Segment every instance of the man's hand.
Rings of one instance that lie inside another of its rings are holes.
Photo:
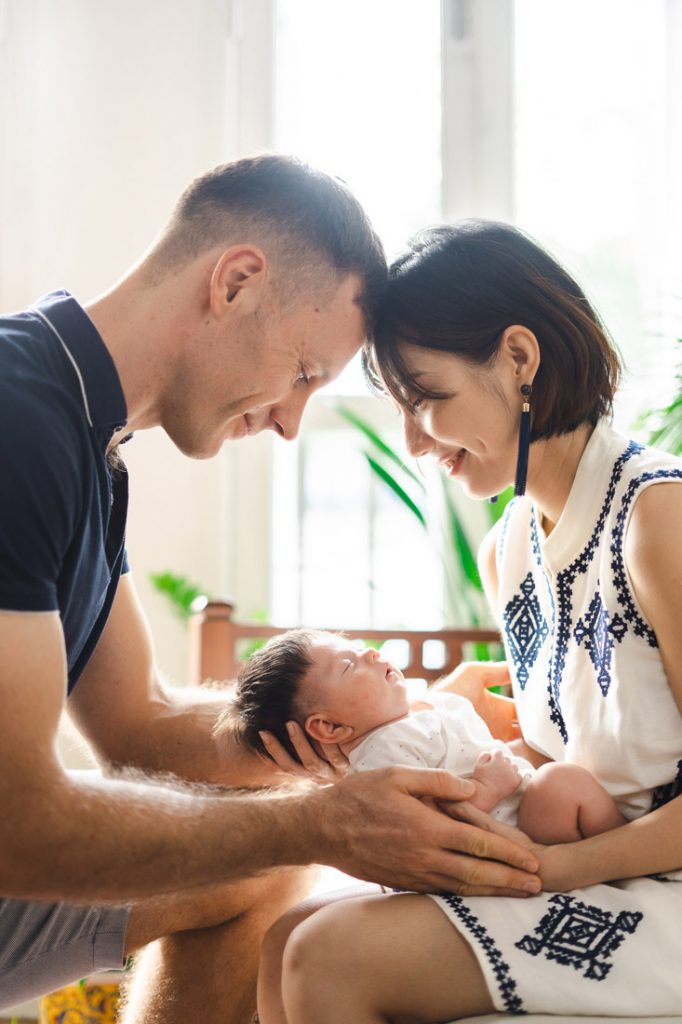
[[[303,764],[295,761],[273,734],[263,730],[260,734],[266,749],[282,772],[310,780],[322,784],[338,781],[347,774],[349,763],[347,757],[337,745],[328,744],[323,747],[319,744],[312,744],[299,724],[293,721],[286,724],[291,741]]]
[[[313,791],[305,796],[308,811],[314,815],[322,844],[321,861],[357,877],[397,888],[423,892],[447,891],[463,895],[491,895],[524,896],[539,891],[538,860],[533,852],[505,837],[450,817],[428,805],[425,798],[447,803],[464,800],[472,794],[473,783],[455,777],[447,771],[400,767],[354,774],[335,785]]]
[[[469,700],[478,714],[483,718],[494,737],[505,742],[509,742],[522,736],[516,714],[514,700],[489,691],[489,687],[509,685],[511,680],[506,662],[464,662],[451,673],[436,684],[435,689],[454,693]]]

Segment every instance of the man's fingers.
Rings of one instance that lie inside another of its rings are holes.
[[[307,772],[314,777],[329,781],[334,779],[335,774],[331,765],[317,754],[308,740],[304,732],[296,722],[287,722],[287,729],[291,741]]]
[[[457,830],[457,840],[459,849],[464,844],[467,852],[475,857],[499,861],[511,866],[535,874],[539,869],[539,860],[532,848],[532,841],[521,831],[496,821],[486,814],[466,802],[462,801],[453,804],[438,802],[441,807],[458,821],[460,828],[466,830],[467,835],[466,844],[462,843],[460,829]]]
[[[462,779],[445,770],[438,770],[423,768],[396,768],[389,771],[394,775],[396,784],[412,795],[419,797],[429,796],[440,801],[456,801],[465,800],[473,795],[475,788],[474,784],[469,780]]]
[[[309,778],[311,773],[304,765],[298,763],[288,752],[276,738],[275,736],[265,731],[259,733],[267,750],[281,771],[285,772],[286,774]],[[331,769],[327,768],[329,779],[331,776]]]

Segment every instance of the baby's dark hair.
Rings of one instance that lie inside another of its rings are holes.
[[[249,749],[265,756],[270,756],[258,732],[265,730],[273,734],[296,761],[302,763],[286,731],[286,722],[293,720],[300,721],[301,713],[297,701],[300,685],[312,664],[312,640],[325,635],[321,631],[309,629],[295,629],[274,637],[262,648],[253,653],[243,665],[238,674],[235,698],[231,708],[237,738]]]

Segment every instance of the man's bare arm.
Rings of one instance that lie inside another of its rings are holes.
[[[151,772],[170,772],[186,780],[216,783],[222,785],[258,787],[282,781],[277,769],[238,743],[228,729],[222,729],[219,740],[214,737],[215,723],[231,702],[230,689],[169,686],[161,680],[155,662],[151,635],[131,577],[127,575],[121,579],[110,617],[98,644],[67,704],[70,716],[103,766],[110,764],[132,766]]]
[[[0,613],[0,699],[3,711],[0,721],[0,813],[3,823],[3,841],[0,845],[0,894],[17,897],[119,903],[252,875],[272,867],[318,862],[336,866],[356,876],[404,888],[479,892],[521,890],[538,861],[512,842],[452,820],[427,805],[422,798],[460,800],[468,794],[468,785],[443,772],[399,768],[357,775],[331,787],[241,796],[191,793],[139,783],[84,778],[64,770],[56,751],[55,736],[65,696],[66,662],[60,619],[56,614]]]

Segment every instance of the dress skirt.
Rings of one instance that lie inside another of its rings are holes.
[[[682,1013],[682,881],[642,878],[629,881],[597,885],[563,894],[541,894],[530,898],[430,896],[469,943],[477,958],[498,1012],[637,1017],[676,1015]]]

